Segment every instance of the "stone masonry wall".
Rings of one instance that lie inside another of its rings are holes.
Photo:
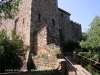
[[[72,37],[72,41],[73,41],[77,42],[81,40],[82,34],[81,25],[75,22],[71,21],[71,26],[73,27],[72,30],[72,35],[73,33]]]
[[[56,69],[52,70],[45,70],[39,71],[41,70],[37,71],[25,72],[21,72],[9,73],[0,73],[0,75],[63,75]]]
[[[0,26],[0,30],[3,29],[5,29],[6,30],[8,35],[11,36],[11,33],[10,33],[13,28],[17,28],[16,29],[17,34],[21,36],[21,37],[24,42],[24,44],[29,46],[30,44],[30,27],[31,21],[30,23],[31,15],[31,5],[32,1],[31,3],[32,0],[22,0],[22,4],[20,6],[19,10],[20,10],[18,15],[12,20],[10,19],[4,20],[2,21],[2,25]],[[27,69],[27,65],[28,57],[29,50],[26,55],[26,60],[24,60],[24,64],[23,68],[26,69]]]
[[[39,53],[36,51],[42,51],[47,50],[48,46],[51,44],[53,44],[58,46],[59,44],[59,24],[58,19],[57,15],[58,17],[57,11],[58,13],[58,7],[57,0],[33,0],[32,7],[31,12],[32,10],[31,19],[31,52],[32,50],[35,54]],[[52,19],[53,19],[55,24],[53,26],[52,23]],[[40,17],[40,21],[39,19]]]
[[[62,10],[59,10],[58,15],[59,13],[59,25],[62,36],[65,42],[68,42],[66,41],[70,40],[74,42],[78,42],[81,38],[81,33],[82,35],[81,29],[81,25],[70,20],[70,14],[65,14],[68,13]]]
[[[33,56],[33,60],[36,67],[36,69],[43,70],[57,69],[59,65],[58,64],[57,59],[55,55],[42,55],[40,56]]]
[[[36,51],[39,51],[46,50],[50,44],[54,44],[54,45],[58,46],[60,45],[59,38],[59,29],[60,29],[63,35],[64,39],[65,42],[69,41],[67,40],[78,41],[81,37],[81,25],[75,23],[71,21],[70,20],[70,15],[68,12],[66,15],[66,11],[63,10],[58,8],[57,0],[22,0],[22,5],[20,7],[20,11],[18,16],[16,16],[14,20],[9,20],[11,19],[5,20],[3,20],[2,23],[3,23],[0,27],[0,29],[4,29],[7,30],[8,35],[10,35],[10,31],[15,27],[15,23],[17,20],[17,23],[16,30],[19,35],[20,35],[23,40],[25,44],[30,46],[31,51],[35,52],[37,54],[38,52]]]
[[[66,14],[63,12],[59,10],[58,15],[59,13],[59,24],[60,30],[63,36],[62,36],[65,42],[67,42],[71,37],[71,29],[70,31],[71,27],[70,24],[69,26],[70,22],[70,18],[68,17],[71,17],[67,14]]]
[[[19,34],[23,40],[25,45],[29,45],[30,47],[31,52],[35,53],[33,54],[38,54],[44,51],[45,52],[47,50],[61,50],[60,47],[60,41],[59,34],[59,30],[61,31],[64,38],[65,43],[66,42],[70,39],[70,40],[75,41],[79,40],[81,36],[81,27],[80,25],[75,23],[70,20],[70,14],[63,10],[58,8],[58,4],[57,0],[22,0],[22,5],[20,6],[20,10],[18,16],[14,17],[16,18],[12,20],[8,19],[9,20],[3,20],[2,23],[3,23],[1,27],[0,25],[0,29],[4,29],[8,32],[6,33],[11,36],[10,31],[12,30],[10,29],[16,28],[17,35],[18,34]],[[30,53],[30,55],[32,54],[28,51],[26,56],[26,60],[24,61],[25,69],[27,66],[27,62],[31,62],[31,58],[32,57],[28,58]]]
[[[66,11],[63,10],[58,8],[58,5],[57,0],[22,0],[22,5],[20,7],[20,11],[18,16],[16,16],[14,20],[3,20],[2,23],[3,23],[1,27],[0,25],[0,29],[4,29],[7,30],[8,35],[10,35],[10,31],[15,27],[15,23],[17,20],[16,32],[17,30],[17,32],[21,37],[26,45],[29,45],[31,50],[32,51],[36,54],[37,54],[39,50],[40,51],[47,50],[49,47],[49,45],[53,45],[52,44],[58,47],[59,47],[60,43],[59,34],[59,29],[60,29],[63,35],[65,43],[66,42],[69,40],[76,41],[80,39],[81,35],[81,27],[80,25],[75,23],[71,21],[70,20],[70,15],[68,12],[66,15]]]
[[[31,14],[31,0],[22,0],[22,4],[20,6],[19,10],[20,10],[18,15],[12,20],[11,19],[3,20],[2,21],[2,25],[0,26],[0,30],[3,29],[5,29],[7,31],[8,35],[12,35],[10,33],[13,28],[15,28],[15,22],[16,24],[16,31],[18,35],[20,35],[26,45],[30,45],[30,22],[31,16],[30,18]]]

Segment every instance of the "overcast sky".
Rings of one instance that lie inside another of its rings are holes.
[[[89,26],[95,16],[97,15],[100,16],[100,0],[58,0],[58,6],[63,9],[70,13],[71,13],[71,18],[70,16],[71,20],[72,20],[76,22],[81,24],[82,26],[82,31],[84,32],[89,28],[88,24]]]

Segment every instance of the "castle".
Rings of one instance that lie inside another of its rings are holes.
[[[70,16],[71,14],[59,8],[58,9],[58,4],[57,0],[22,0],[22,4],[19,9],[19,15],[14,18],[16,19],[10,20],[12,19],[3,20],[2,22],[2,26],[1,24],[0,29],[5,29],[9,35],[11,30],[11,29],[15,28],[16,32],[20,35],[23,40],[25,45],[29,45],[30,47],[30,51],[35,52],[33,53],[38,54],[39,51],[43,51],[49,49],[53,50],[58,49],[60,49],[60,42],[61,40],[60,35],[63,36],[64,41],[67,42],[69,40],[73,40],[71,41],[77,42],[81,39],[82,33],[81,29],[81,25],[77,23],[70,20]]]

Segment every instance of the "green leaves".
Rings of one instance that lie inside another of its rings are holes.
[[[6,31],[2,30],[1,32],[0,30],[0,72],[3,72],[2,69],[4,70],[5,69],[20,69],[23,64],[22,62],[25,57],[24,58],[25,55],[25,51],[26,53],[27,48],[28,47],[24,46],[22,39],[17,35],[16,34],[16,33],[13,29],[12,31],[12,35],[10,39],[6,34]]]
[[[83,37],[85,37],[87,39],[83,40],[80,43],[81,48],[87,49],[89,53],[89,49],[92,52],[93,55],[92,56],[93,59],[96,59],[97,61],[100,61],[100,17],[99,16],[97,16],[93,20],[91,24],[91,28],[86,33],[85,32]],[[87,37],[88,37],[88,38]],[[99,53],[99,54],[98,54]],[[99,56],[98,55],[99,55]],[[99,59],[99,60],[98,60]]]
[[[2,20],[3,19],[14,19],[14,17],[18,14],[20,3],[21,5],[21,0],[10,0],[8,1],[4,4],[0,6],[0,24]]]

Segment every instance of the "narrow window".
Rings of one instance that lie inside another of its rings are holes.
[[[24,17],[23,19],[23,25],[24,23]]]
[[[42,20],[41,19],[41,15],[39,13],[38,15],[38,21]]]
[[[55,21],[56,20],[52,19],[52,26],[55,26]]]
[[[61,17],[63,17],[64,16],[61,12]]]
[[[15,20],[15,31],[19,30],[18,29],[18,20],[19,19]]]
[[[72,39],[74,39],[74,36],[72,36]]]

